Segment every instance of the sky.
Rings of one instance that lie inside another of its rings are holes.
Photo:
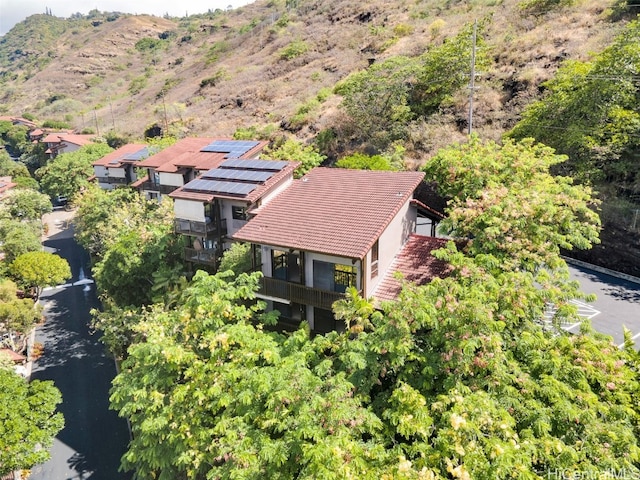
[[[82,1],[60,0],[0,0],[0,36],[5,34],[16,24],[33,14],[45,14],[47,7],[54,16],[66,18],[75,13],[85,14],[94,9],[102,11],[115,11],[136,14],[152,14],[158,16],[162,16],[166,14],[179,17],[206,12],[210,9],[214,10],[218,8],[225,9],[230,5],[235,8],[252,2],[252,0],[127,0],[94,0]]]

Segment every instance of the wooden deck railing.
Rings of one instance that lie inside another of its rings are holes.
[[[334,302],[345,297],[344,293],[323,290],[264,276],[261,280],[259,293],[270,297],[286,299],[292,302],[298,303],[329,310]]]

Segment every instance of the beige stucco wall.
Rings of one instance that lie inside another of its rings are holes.
[[[416,208],[407,202],[400,210],[382,234],[379,240],[379,249],[378,274],[375,278],[371,278],[371,251],[367,253],[366,259],[367,273],[368,278],[366,284],[365,298],[372,296],[379,282],[386,274],[395,256],[407,241],[409,235],[415,231],[417,213]]]

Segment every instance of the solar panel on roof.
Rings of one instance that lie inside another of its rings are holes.
[[[148,147],[144,147],[143,149],[127,155],[125,158],[128,160],[138,161],[149,156],[149,151]]]
[[[247,159],[230,159],[221,163],[220,168],[237,169],[262,170],[280,171],[289,163],[285,161],[269,160]]]
[[[255,141],[223,140],[217,140],[199,150],[202,152],[223,153],[227,153],[226,158],[238,158],[259,144],[259,142]]]
[[[255,184],[232,182],[228,182],[215,180],[195,179],[185,185],[182,189],[189,191],[212,193],[222,193],[240,195],[246,195],[259,186]]]
[[[273,176],[276,172],[266,171],[254,171],[234,169],[222,169],[216,168],[203,173],[202,178],[213,179],[225,179],[243,181],[263,183]]]

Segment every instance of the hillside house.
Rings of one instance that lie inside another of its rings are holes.
[[[210,270],[215,271],[223,251],[229,248],[230,244],[229,238],[248,222],[249,212],[267,204],[292,183],[294,170],[299,164],[295,162],[237,158],[227,158],[218,156],[217,165],[173,191],[169,196],[174,199],[175,225],[176,232],[187,236],[189,240],[185,253],[185,258],[188,262],[206,267]]]
[[[425,206],[414,198],[414,193],[423,182],[424,173],[353,170],[329,168],[316,168],[300,179],[294,181],[276,197],[248,212],[251,216],[244,226],[231,235],[234,240],[251,243],[254,266],[264,274],[258,296],[266,300],[270,309],[278,309],[285,323],[296,325],[306,319],[313,331],[324,332],[342,328],[335,320],[331,310],[333,302],[343,297],[347,288],[353,286],[365,297],[381,300],[394,299],[402,287],[393,275],[398,270],[409,280],[424,284],[435,277],[446,274],[447,266],[429,253],[445,244],[446,240],[415,234],[418,216]]]
[[[40,140],[42,142],[46,144],[47,148],[44,152],[48,155],[49,159],[53,159],[58,155],[64,153],[69,153],[77,150],[86,145],[93,143],[93,139],[96,135],[84,135],[58,132],[60,133],[50,133]]]
[[[0,177],[0,200],[4,198],[11,189],[17,186],[17,184],[13,182],[12,181],[12,177],[10,176],[3,176],[5,177]]]
[[[202,138],[189,137],[181,140],[172,145],[140,162],[139,167],[147,169],[147,175],[133,183],[132,186],[140,190],[147,198],[158,199],[185,185],[210,169],[215,168],[226,159],[249,159],[256,158],[269,143],[265,141],[241,141],[228,139]]]
[[[106,155],[92,164],[94,170],[94,174],[91,180],[95,180],[102,189],[109,190],[119,187],[130,185],[137,180],[136,167],[154,151],[148,145],[142,144],[127,144]]]

